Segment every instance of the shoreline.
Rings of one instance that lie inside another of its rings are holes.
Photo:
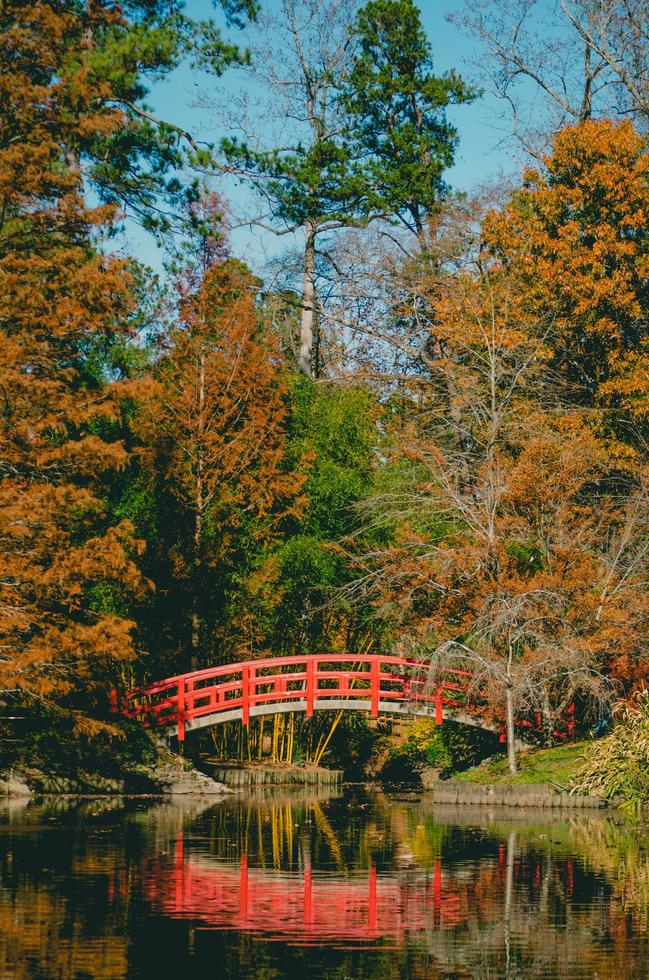
[[[577,795],[559,790],[550,783],[506,784],[496,783],[473,783],[459,780],[449,779],[437,781],[424,787],[424,793],[436,803],[458,806],[500,806],[549,809],[587,809],[592,810],[611,809],[611,803],[599,797]]]
[[[250,792],[272,795],[274,790],[317,789],[339,793],[347,787],[357,786],[386,792],[414,794],[423,801],[436,805],[470,810],[488,807],[509,810],[544,810],[617,811],[615,805],[598,797],[580,796],[560,791],[548,783],[516,785],[490,784],[475,784],[451,779],[437,781],[434,785],[420,786],[371,782],[345,782],[337,771],[332,771],[332,777],[327,781],[292,780],[281,782],[271,780],[245,783],[227,784],[213,780],[197,770],[185,770],[180,781],[155,790],[139,791],[122,788],[75,790],[67,788],[47,789],[29,785],[21,779],[7,780],[0,778],[0,802],[52,800],[133,799],[170,802],[191,798],[212,798],[216,801]]]

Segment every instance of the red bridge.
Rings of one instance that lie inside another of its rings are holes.
[[[471,674],[460,670],[447,670],[433,678],[427,664],[396,656],[371,655],[313,655],[272,658],[208,668],[177,676],[130,691],[119,705],[115,696],[115,709],[176,734],[180,741],[184,740],[185,732],[234,720],[248,725],[251,718],[283,712],[305,712],[308,718],[317,710],[367,710],[373,718],[388,713],[431,716],[440,725],[446,715],[456,721],[499,732],[500,727],[480,716],[481,708],[469,703]]]
[[[176,676],[129,691],[121,701],[114,695],[113,709],[177,735],[178,741],[184,741],[186,732],[238,719],[247,727],[251,718],[285,712],[304,712],[310,718],[316,710],[345,710],[368,711],[373,718],[390,713],[432,717],[439,726],[445,717],[458,722],[502,734],[502,725],[489,719],[479,693],[472,690],[472,676],[469,672],[453,669],[434,671],[424,662],[388,655],[329,655],[325,654],[272,658],[208,668]],[[572,738],[574,733],[574,706],[570,706],[557,737]],[[518,719],[517,728],[541,731],[541,718],[537,715],[534,720]]]

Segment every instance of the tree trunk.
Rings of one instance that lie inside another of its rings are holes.
[[[299,371],[308,377],[313,377],[316,291],[315,286],[315,249],[316,229],[314,223],[308,219],[305,226],[306,238],[304,256],[304,271],[300,336]]]
[[[553,736],[555,726],[547,690],[543,691],[543,739],[545,747],[551,747],[554,741]]]
[[[65,163],[69,173],[73,176],[80,180],[81,178],[81,158],[78,148],[67,147],[64,152]],[[83,29],[81,37],[82,48],[87,50],[94,47],[94,33],[92,27],[88,25]],[[85,11],[88,17],[91,12],[91,4],[90,0],[86,0]]]
[[[201,636],[201,618],[199,606],[200,551],[202,544],[202,510],[197,510],[194,533],[194,550],[192,598],[191,629],[191,651],[190,664],[191,670],[197,670],[199,663]]]
[[[200,352],[198,388],[198,405],[196,462],[195,517],[193,540],[192,610],[191,619],[191,669],[196,670],[199,663],[201,636],[200,593],[200,577],[202,558],[204,503],[204,470],[203,447],[205,399],[205,352],[203,347]]]
[[[515,729],[514,706],[513,692],[512,688],[509,684],[506,688],[506,715],[507,745],[508,765],[510,773],[514,775],[517,773],[517,768],[515,742]]]

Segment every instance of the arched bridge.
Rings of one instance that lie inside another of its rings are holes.
[[[308,718],[317,710],[344,710],[367,711],[373,719],[385,714],[430,716],[440,726],[445,717],[461,723],[500,733],[503,741],[503,725],[487,719],[484,702],[472,688],[472,675],[467,671],[452,669],[432,672],[428,663],[391,655],[322,654],[273,658],[216,666],[176,676],[129,691],[123,698],[113,695],[113,709],[131,717],[135,717],[184,741],[186,732],[238,719],[247,727],[251,718],[286,712],[305,712]],[[554,733],[559,738],[572,737],[574,732],[574,706],[570,708],[561,730]],[[517,720],[517,729],[541,731],[540,717]]]
[[[445,717],[496,732],[501,727],[481,717],[480,707],[470,704],[471,674],[460,670],[446,670],[431,682],[428,664],[397,656],[325,654],[271,658],[208,668],[169,678],[128,692],[119,705],[115,695],[114,708],[129,716],[139,718],[184,740],[186,732],[237,719],[247,726],[251,718],[283,712],[305,712],[308,718],[317,710],[345,710],[368,711],[372,718],[388,713],[430,716],[440,725]]]

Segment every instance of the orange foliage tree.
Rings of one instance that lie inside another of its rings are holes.
[[[523,188],[514,194],[510,205],[488,218],[484,229],[486,244],[519,272],[528,300],[539,311],[551,312],[555,319],[552,368],[561,372],[572,402],[597,413],[601,430],[623,442],[633,442],[628,430],[629,416],[646,420],[649,370],[648,348],[649,280],[649,158],[644,140],[629,121],[616,123],[601,119],[565,129],[556,135],[543,172],[527,171]]]
[[[261,547],[277,535],[286,517],[301,503],[298,496],[304,477],[289,471],[285,458],[286,403],[287,382],[276,336],[265,327],[255,302],[259,283],[239,261],[217,257],[201,275],[185,274],[181,281],[177,321],[165,336],[164,349],[143,409],[142,439],[153,453],[152,467],[175,500],[179,534],[171,537],[170,556],[173,571],[168,590],[184,590],[189,639],[179,657],[194,666],[223,656],[224,648],[233,647],[241,625],[227,616],[226,578],[236,555],[241,575],[245,573],[246,551]],[[220,648],[216,612],[221,614],[221,628],[227,619],[233,632],[228,642],[220,632]]]
[[[619,658],[637,661],[643,651],[643,624],[648,610],[644,537],[648,512],[641,492],[626,506],[605,490],[608,465],[603,447],[586,423],[563,402],[563,386],[551,383],[556,318],[550,311],[540,314],[518,270],[481,254],[454,273],[436,277],[425,274],[420,286],[422,300],[431,308],[429,374],[419,387],[406,423],[401,419],[395,435],[395,456],[408,462],[409,480],[374,504],[396,528],[395,542],[382,552],[369,577],[380,612],[392,620],[400,640],[430,664],[433,676],[440,667],[461,666],[473,672],[473,697],[485,698],[492,716],[506,720],[510,768],[515,771],[516,720],[531,712],[540,713],[549,738],[562,712],[576,695],[596,706],[607,700],[610,688],[604,675]]]
[[[79,168],[68,160],[67,149],[94,132],[105,133],[118,119],[115,113],[94,110],[94,95],[85,73],[67,65],[66,43],[75,23],[73,14],[53,5],[41,4],[15,12],[15,4],[2,7],[5,26],[0,96],[4,108],[0,123],[0,444],[0,687],[5,693],[42,706],[65,703],[81,726],[96,727],[90,719],[107,679],[115,676],[119,663],[133,656],[132,625],[123,615],[126,596],[143,588],[133,556],[137,547],[129,524],[111,522],[102,498],[102,478],[125,464],[125,449],[117,434],[119,389],[101,366],[102,353],[128,336],[133,300],[125,263],[103,255],[92,245],[99,231],[111,224],[112,210],[84,206]]]

